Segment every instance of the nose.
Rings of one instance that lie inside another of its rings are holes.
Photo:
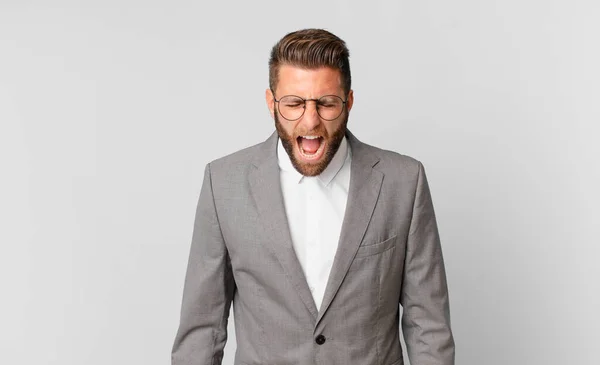
[[[305,106],[305,111],[301,121],[303,125],[304,124],[308,131],[312,130],[318,126],[321,122],[320,117],[317,111],[317,104],[315,100],[307,100]]]

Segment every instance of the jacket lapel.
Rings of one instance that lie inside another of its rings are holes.
[[[343,280],[357,251],[366,231],[380,193],[383,175],[380,171],[373,169],[379,159],[370,153],[363,143],[357,139],[348,130],[346,134],[350,145],[352,156],[349,190],[344,219],[342,225],[338,246],[317,320],[317,324],[321,319],[331,303]]]
[[[280,181],[280,174],[276,152],[278,136],[276,131],[262,145],[262,149],[255,161],[253,170],[249,173],[249,182],[254,199],[263,227],[272,241],[267,245],[276,256],[285,273],[287,279],[298,294],[312,316],[316,320],[318,312],[301,266],[293,248],[291,236],[287,220]]]

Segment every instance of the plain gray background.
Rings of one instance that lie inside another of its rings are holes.
[[[0,290],[0,363],[49,365],[168,364],[178,318],[195,210],[206,162],[266,139],[275,128],[264,103],[269,48],[287,32],[306,27],[323,27],[342,37],[350,47],[355,103],[348,126],[362,141],[421,159],[426,167],[438,217],[450,289],[452,321],[457,347],[457,365],[558,364],[597,365],[600,321],[599,215],[600,49],[600,7],[597,1],[490,0],[366,1],[225,2],[209,1],[0,1]],[[235,341],[232,331],[224,364],[232,364]]]

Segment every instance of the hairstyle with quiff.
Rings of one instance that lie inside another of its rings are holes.
[[[278,82],[279,68],[282,65],[287,65],[309,69],[314,69],[322,67],[330,67],[340,71],[342,87],[347,97],[351,87],[351,75],[349,61],[349,51],[344,41],[335,35],[323,29],[304,29],[289,33],[276,43],[271,52],[269,62],[269,86],[274,92]]]

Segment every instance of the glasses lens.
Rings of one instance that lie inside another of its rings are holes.
[[[280,99],[279,103],[279,111],[283,118],[290,120],[294,120],[298,119],[303,115],[305,103],[303,99],[295,96],[285,96]]]
[[[320,98],[318,102],[318,108],[317,110],[322,119],[331,120],[338,118],[341,114],[343,110],[343,101],[340,97],[333,95],[327,95]]]

